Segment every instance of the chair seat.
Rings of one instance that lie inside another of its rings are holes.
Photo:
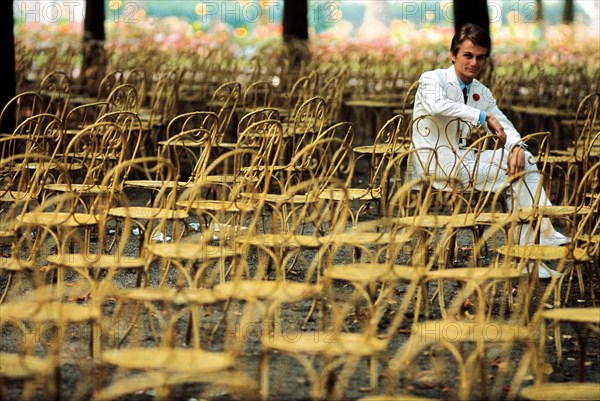
[[[267,202],[271,203],[284,202],[299,204],[303,204],[307,202],[315,202],[318,198],[313,194],[306,194],[304,195],[296,194],[292,196],[284,194],[256,193],[242,193],[241,195],[244,197]]]
[[[402,226],[416,226],[428,228],[462,228],[471,227],[481,223],[477,221],[477,216],[474,214],[460,214],[452,216],[442,215],[432,215],[409,217],[403,217],[395,219],[396,223]]]
[[[290,302],[302,300],[316,296],[323,290],[323,284],[315,284],[285,281],[238,280],[217,284],[213,290],[216,296],[223,299],[229,299],[231,298],[243,300],[256,299],[281,302]]]
[[[518,393],[522,398],[530,400],[600,400],[600,385],[597,383],[577,383],[570,382],[566,383],[545,383],[524,388]]]
[[[284,133],[282,138],[288,139],[296,135],[301,135],[305,133],[313,133],[314,125],[316,119],[312,118],[307,120],[300,123],[295,123],[294,121],[284,122],[281,124]],[[292,127],[296,129],[292,133]]]
[[[571,152],[572,153],[563,155],[559,154],[549,155],[547,158],[547,163],[571,163],[576,161],[575,155]]]
[[[352,231],[349,231],[335,235],[332,239],[336,244],[343,245],[385,245],[393,243],[405,243],[410,240],[410,237],[403,233],[394,235],[387,232],[367,232],[359,230]]]
[[[140,219],[178,219],[180,220],[189,217],[189,213],[185,210],[173,210],[161,208],[137,206],[132,207],[120,207],[110,208],[108,214],[114,217]]]
[[[87,166],[82,162],[77,161],[73,161],[69,163],[60,162],[60,166],[55,162],[49,165],[51,166],[46,165],[43,167],[53,169],[59,169],[71,171],[77,171],[81,170]],[[27,168],[32,170],[37,168],[41,164],[32,162],[27,164]],[[76,157],[81,155],[76,154],[72,154],[71,157]],[[63,157],[67,155],[56,155],[56,157]]]
[[[157,256],[164,258],[194,260],[211,260],[237,256],[241,253],[239,250],[223,247],[204,244],[197,244],[177,242],[171,243],[161,243],[150,244],[148,247],[148,251]]]
[[[360,333],[342,333],[338,334],[318,332],[296,332],[292,335],[284,336],[277,335],[261,339],[263,346],[272,349],[290,353],[300,353],[312,355],[331,356],[352,356],[361,357],[370,356],[376,353],[383,352],[387,346],[387,341]],[[293,341],[289,340],[293,337]]]
[[[132,187],[144,189],[154,189],[158,190],[166,187],[166,188],[170,189],[175,187],[175,183],[179,188],[186,187],[190,182],[182,181],[172,181],[150,180],[124,180],[124,186],[128,187]]]
[[[565,260],[565,259],[581,261],[583,262],[591,260],[591,256],[587,253],[585,249],[575,248],[571,251],[569,247],[565,246],[557,246],[543,245],[529,244],[527,245],[514,245],[509,247],[503,246],[497,248],[497,252],[502,255],[531,260],[541,260],[545,261],[558,260]]]
[[[565,216],[572,215],[576,213],[580,215],[590,214],[590,206],[572,206],[564,205],[566,206],[556,205],[551,206],[543,206],[539,207],[540,214],[546,217],[561,216]]]
[[[353,150],[356,154],[380,154],[382,155],[388,153],[396,153],[401,151],[406,148],[404,144],[398,144],[392,149],[390,149],[390,144],[381,143],[376,145],[367,145],[354,147]]]
[[[48,184],[43,187],[47,190],[57,192],[64,192],[68,191],[77,193],[96,194],[101,194],[110,192],[112,189],[111,187],[107,186],[92,184],[61,184]]]
[[[158,371],[151,371],[133,375],[129,375],[122,379],[116,380],[109,385],[94,393],[94,401],[111,401],[117,399],[126,399],[126,396],[139,392],[142,393],[151,388],[157,388],[165,386],[172,386],[180,384],[201,383],[208,383],[235,387],[238,394],[245,394],[240,399],[258,399],[254,383],[244,375],[234,371],[221,371],[206,373],[199,375],[194,372],[169,372],[168,374]]]
[[[600,325],[600,308],[596,307],[588,307],[584,308],[561,308],[543,311],[541,316],[546,319],[557,320],[578,323]]]
[[[398,394],[396,395],[382,395],[368,396],[360,398],[356,401],[435,401],[439,399],[422,397],[408,394]]]
[[[596,243],[600,242],[600,234],[597,234],[593,235],[581,235],[576,238],[577,241],[580,241],[585,244],[590,243]]]
[[[13,272],[20,272],[24,270],[32,271],[38,268],[42,267],[34,261],[30,261],[19,259],[12,257],[2,257],[0,260],[0,270],[8,271]]]
[[[78,227],[98,224],[102,217],[103,216],[83,213],[51,212],[30,212],[16,218],[20,224],[26,225],[43,226],[52,227],[56,226],[67,227]]]
[[[120,290],[114,294],[118,298],[146,302],[151,302],[155,301],[162,302],[166,302],[180,305],[199,304],[212,304],[219,301],[212,289],[198,288],[185,288],[181,289],[169,287],[163,287],[161,288],[133,288]]]
[[[31,193],[23,191],[13,191],[1,189],[0,192],[0,202],[13,202],[26,200],[32,198]]]
[[[36,302],[25,301],[21,302],[10,302],[0,305],[0,315],[2,319],[25,320],[33,322],[68,322],[73,323],[82,322],[86,322],[97,319],[101,316],[101,312],[99,308],[90,305],[58,302]]]
[[[54,366],[53,361],[48,358],[42,358],[29,355],[24,355],[2,352],[0,355],[0,377],[3,377],[13,379],[22,379],[42,375],[47,375],[53,372]]]
[[[249,237],[243,236],[236,238],[236,243],[272,247],[295,248],[317,248],[321,246],[325,243],[333,241],[334,239],[330,237],[318,237],[310,235],[282,234],[259,234]]]
[[[183,207],[188,207],[192,211],[204,210],[220,212],[238,213],[241,212],[250,212],[254,210],[256,206],[254,202],[243,201],[237,202],[213,200],[195,200],[191,202],[184,202],[186,201],[177,202],[177,205]]]
[[[219,142],[218,144],[212,145],[215,147],[221,149],[230,149],[228,150],[236,149],[238,146],[238,144],[233,142]]]
[[[132,257],[120,255],[116,255],[104,254],[100,255],[92,254],[84,254],[62,253],[63,254],[50,255],[46,258],[51,265],[62,266],[75,269],[80,268],[105,269],[119,269],[140,268],[145,265],[145,260],[138,257]]]
[[[187,148],[203,148],[207,146],[206,142],[187,139],[183,139],[176,141],[172,142],[164,141],[159,141],[158,144],[160,146],[166,146],[168,143],[171,147],[172,146]]]
[[[319,198],[324,199],[341,201],[346,200],[354,201],[355,200],[362,200],[366,201],[373,200],[377,200],[381,198],[381,188],[349,188],[344,190],[328,190],[324,191],[319,194]]]
[[[248,177],[242,174],[225,174],[221,175],[202,176],[202,180],[207,183],[238,183],[253,182],[257,182],[259,178],[257,177]]]
[[[415,266],[403,265],[394,265],[370,263],[355,263],[346,265],[335,265],[325,271],[324,276],[334,279],[360,283],[364,285],[375,282],[395,282],[400,280],[409,281],[414,279],[423,272]]]
[[[351,99],[344,102],[344,105],[348,107],[356,107],[379,108],[389,108],[393,109],[397,108],[402,107],[402,103],[400,102],[384,100],[357,99]]]
[[[103,352],[102,357],[102,362],[129,369],[138,369],[142,370],[155,369],[159,369],[165,372],[197,373],[198,374],[216,372],[232,367],[237,360],[230,353],[210,352],[194,349],[151,348],[135,347],[124,349],[114,349]]]
[[[16,237],[17,235],[16,231],[14,231],[14,229],[7,228],[9,229],[0,229],[0,240],[3,239],[11,239]]]
[[[549,117],[570,116],[570,113],[562,112],[557,108],[552,107],[534,106],[529,106],[513,105],[511,107],[513,111],[527,114],[545,116]]]
[[[38,168],[42,168],[50,170],[54,170],[59,168],[59,164],[56,162],[47,162],[43,163],[37,162],[28,162],[26,166],[27,169],[32,170],[37,170]],[[84,166],[82,164],[75,163],[71,165],[66,165],[62,164],[63,167],[72,170],[76,169],[80,169]]]
[[[483,267],[462,267],[458,268],[444,269],[426,272],[427,279],[442,279],[468,281],[479,281],[492,280],[513,279],[528,276],[527,271],[516,269],[493,268]]]
[[[475,342],[498,343],[516,343],[514,342],[536,343],[540,334],[539,327],[527,325],[515,325],[492,321],[481,322],[468,320],[440,319],[442,320],[430,320],[415,324],[413,327],[413,335],[419,336],[422,340],[422,345],[425,346],[431,341],[438,342],[442,340],[455,343],[470,343]],[[493,326],[493,330],[489,329]]]

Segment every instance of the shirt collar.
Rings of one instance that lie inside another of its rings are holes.
[[[464,90],[462,89],[467,88],[467,93],[468,93],[472,84],[472,81],[470,84],[466,84],[461,80],[457,74],[456,73],[456,77],[460,86],[461,90]]]

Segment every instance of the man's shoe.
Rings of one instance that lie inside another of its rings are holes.
[[[540,238],[540,245],[560,246],[563,245],[567,244],[571,242],[571,238],[567,237],[557,231],[553,236],[546,238]]]
[[[554,277],[560,278],[563,274],[550,268],[546,265],[540,261],[538,268],[538,278],[542,280],[550,279]],[[523,268],[523,272],[530,274],[534,266],[532,261],[528,265]]]

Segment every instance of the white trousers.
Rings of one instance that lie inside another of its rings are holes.
[[[508,152],[502,148],[497,150],[484,150],[478,155],[474,152],[464,156],[461,165],[455,170],[457,178],[465,184],[469,184],[473,179],[473,185],[477,190],[497,192],[501,190],[507,189],[509,177],[508,172]],[[525,178],[515,182],[511,185],[512,197],[509,207],[520,209],[530,208],[536,203],[540,206],[548,206],[552,205],[547,197],[541,182],[541,175],[535,163],[535,158],[530,152],[525,151]]]

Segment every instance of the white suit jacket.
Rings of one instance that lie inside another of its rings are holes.
[[[456,162],[456,155],[461,155],[461,147],[459,135],[464,134],[469,131],[469,125],[451,120],[459,118],[474,126],[478,124],[479,120],[480,110],[493,113],[503,127],[507,136],[505,149],[509,150],[513,145],[521,140],[520,134],[504,114],[500,111],[490,90],[478,81],[474,79],[470,88],[466,105],[453,65],[446,69],[439,69],[423,73],[419,80],[419,85],[415,97],[413,116],[414,120],[412,138],[413,146],[417,148],[432,148],[437,149],[437,163],[442,166],[449,166]],[[419,121],[417,117],[428,114],[430,118]]]

